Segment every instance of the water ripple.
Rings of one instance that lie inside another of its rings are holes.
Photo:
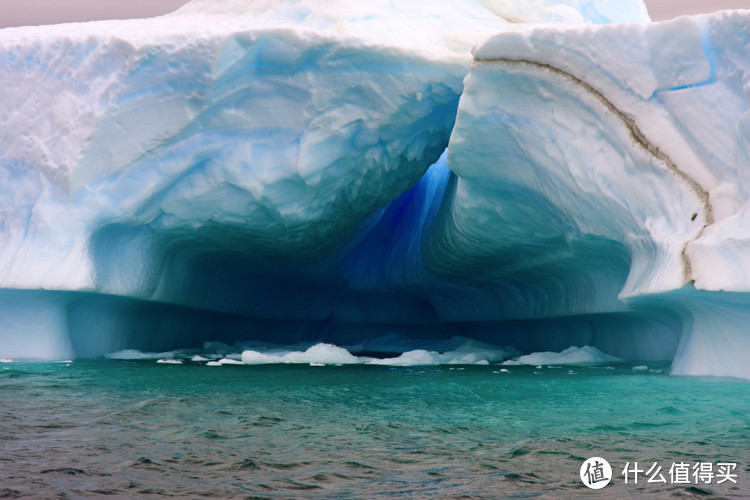
[[[750,407],[746,384],[719,384],[666,376],[634,377],[631,370],[590,370],[570,378],[564,371],[547,370],[541,379],[521,369],[498,381],[491,368],[386,370],[363,367],[254,367],[250,378],[245,369],[210,373],[178,366],[168,375],[147,363],[78,362],[65,369],[44,365],[20,365],[0,377],[3,404],[0,413],[0,497],[50,496],[189,497],[392,497],[520,498],[547,497],[579,498],[585,492],[577,474],[582,461],[591,456],[605,456],[618,474],[626,462],[737,461],[740,475],[739,485],[626,485],[619,479],[597,494],[597,498],[648,497],[749,497]]]

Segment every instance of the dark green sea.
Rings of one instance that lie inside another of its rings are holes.
[[[677,498],[750,497],[750,382],[728,379],[666,376],[668,365],[650,365],[651,370],[634,371],[632,363],[609,367],[510,367],[503,373],[500,366],[424,367],[267,365],[208,367],[202,364],[165,365],[149,361],[76,361],[72,363],[0,363],[0,497],[77,498],[110,495],[121,497],[417,498],[424,497],[518,498],[547,497],[578,498],[673,497]],[[625,484],[622,471],[627,462],[647,467],[657,461],[665,478],[671,463],[736,462],[736,482],[689,484],[649,483]],[[613,467],[612,483],[600,490],[587,490],[578,474],[585,458],[603,456]]]

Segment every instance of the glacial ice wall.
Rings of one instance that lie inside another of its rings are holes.
[[[446,214],[447,222],[426,239],[427,268],[449,273],[475,262],[498,261],[491,271],[500,274],[495,281],[519,291],[525,303],[513,305],[513,312],[531,307],[535,316],[616,310],[616,304],[599,303],[605,298],[615,299],[627,308],[670,311],[682,320],[681,339],[673,364],[673,372],[750,376],[750,364],[739,360],[748,341],[746,297],[750,285],[743,243],[748,200],[747,167],[748,57],[748,13],[743,11],[682,18],[666,23],[556,28],[542,27],[494,36],[474,50],[475,62],[465,86],[449,148],[448,164],[457,177]]]
[[[589,345],[627,360],[673,359],[673,373],[750,376],[750,365],[741,360],[750,338],[745,331],[750,269],[745,253],[748,222],[748,12],[730,12],[651,24],[641,1],[478,1],[389,4],[195,0],[173,14],[152,19],[0,30],[0,234],[0,357],[84,358],[131,348],[157,352],[214,341],[258,340],[285,343],[314,339],[344,345],[387,334],[424,339],[462,335],[528,352]]]

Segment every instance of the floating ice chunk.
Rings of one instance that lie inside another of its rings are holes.
[[[180,364],[184,363],[180,360],[170,359],[159,359],[155,362],[161,364]]]
[[[62,364],[69,363],[73,363],[73,360],[62,360],[58,361],[54,361],[54,363],[58,363]]]
[[[518,357],[517,359],[504,362],[505,365],[516,365],[520,364],[529,365],[556,364],[563,365],[579,365],[603,363],[622,361],[621,359],[602,352],[591,346],[584,346],[582,347],[572,346],[559,353],[553,352],[538,352]]]
[[[194,355],[191,359],[190,357],[190,361],[195,362],[201,362],[210,361],[208,360],[210,359],[200,355]]]
[[[15,362],[11,359],[7,358],[0,358],[0,363],[12,363]]]
[[[226,357],[228,358],[222,358],[217,362],[221,365],[242,365],[243,363],[242,361],[230,358]]]
[[[358,344],[346,346],[347,350],[353,353],[369,352],[378,353],[404,353],[417,350],[439,353],[444,353],[433,360],[438,364],[486,364],[499,362],[510,357],[522,354],[512,346],[500,346],[483,342],[460,336],[454,336],[448,339],[415,339],[403,337],[395,333],[390,333],[382,336],[365,340]],[[364,360],[370,364],[369,359]]]
[[[312,363],[335,364],[353,364],[360,363],[360,360],[344,348],[330,344],[320,343],[309,348],[303,352],[294,352],[284,355],[283,358],[285,363]]]
[[[222,363],[217,361],[210,361],[206,363],[206,366],[222,366]]]
[[[264,364],[283,363],[283,357],[278,355],[266,354],[257,351],[251,350],[245,350],[242,354],[242,363],[249,365],[260,364]]]
[[[309,363],[309,366],[317,367],[324,366],[326,365],[323,363]]]
[[[421,349],[406,352],[395,358],[375,359],[368,361],[368,364],[378,365],[399,366],[432,365],[439,364],[438,358],[440,355],[435,351],[428,351]]]
[[[245,341],[238,341],[233,344],[235,351],[241,353],[248,350],[269,354],[274,353],[279,354],[283,354],[294,351],[304,351],[318,343],[318,342],[303,341],[290,344],[281,344],[273,342],[252,340],[247,340]]]
[[[646,365],[639,365],[632,367],[632,370],[635,371],[646,371],[648,370],[648,366]]]
[[[365,342],[363,344],[369,350],[381,350],[385,352],[394,352],[394,347],[389,348],[387,342],[393,342],[398,346],[419,344],[430,345],[431,348],[422,348],[409,350],[394,358],[378,359],[368,359],[367,364],[402,366],[451,364],[470,365],[485,365],[502,361],[507,358],[519,354],[515,348],[508,346],[502,347],[463,337],[455,336],[447,340],[433,341],[402,339],[395,338],[389,335],[376,339],[371,343]],[[385,341],[382,345],[378,345],[376,341]]]
[[[282,354],[268,354],[251,350],[247,350],[242,353],[241,359],[243,364],[259,364],[282,363],[305,364],[315,363],[330,364],[354,364],[361,363],[361,360],[342,347],[324,343],[320,343],[308,348],[303,352],[295,351]]]
[[[392,334],[348,347],[354,351],[397,352],[409,345],[430,344],[452,349],[441,353],[437,350],[419,349],[410,349],[395,357],[382,359],[378,358],[354,356],[348,349],[330,344],[320,343],[312,346],[303,351],[289,349],[283,350],[277,345],[271,346],[271,350],[263,352],[259,350],[249,349],[243,351],[241,358],[244,364],[296,363],[303,364],[317,363],[330,364],[353,364],[362,363],[376,365],[401,366],[432,365],[486,365],[506,359],[511,353],[516,355],[518,351],[511,347],[500,347],[461,337],[433,341],[404,339]]]

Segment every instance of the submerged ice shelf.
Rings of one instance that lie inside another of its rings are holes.
[[[0,357],[60,359],[97,356],[129,349],[161,353],[210,341],[318,342],[349,346],[388,334],[392,345],[462,336],[531,353],[587,346],[624,360],[672,360],[672,373],[750,377],[748,318],[750,307],[750,176],[750,50],[750,10],[650,23],[641,1],[422,2],[382,7],[333,1],[323,7],[309,2],[193,1],[173,14],[153,19],[0,30],[0,121],[5,132],[0,140]]]

